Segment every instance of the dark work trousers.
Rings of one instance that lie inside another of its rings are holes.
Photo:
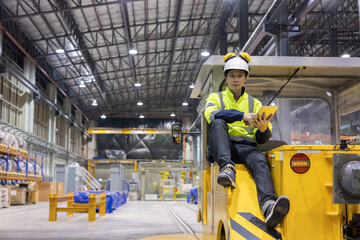
[[[211,157],[218,163],[221,168],[228,164],[234,165],[235,163],[244,164],[250,171],[256,184],[258,200],[260,208],[269,200],[275,200],[278,198],[275,192],[272,178],[267,159],[261,151],[255,146],[238,142],[231,141],[228,134],[228,125],[223,119],[214,119],[210,125],[210,147]]]

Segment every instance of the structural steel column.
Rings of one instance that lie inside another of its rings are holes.
[[[0,30],[0,56],[2,56],[2,47],[3,43],[2,45],[3,41],[3,31]]]
[[[238,16],[239,24],[239,39],[240,49],[242,49],[248,40],[249,36],[249,32],[248,25],[249,27],[248,16],[248,0],[240,0],[239,9],[239,18]]]
[[[288,13],[287,8],[284,8],[280,14],[279,18],[278,19],[279,24],[277,24],[278,29],[277,30],[277,45],[276,50],[277,56],[287,56],[289,55],[288,51],[289,47],[287,24],[288,24]]]
[[[47,172],[49,176],[55,176],[55,153],[51,151],[50,150],[49,156],[48,154],[49,158],[49,159],[45,160],[47,161],[46,168],[46,172]]]
[[[56,129],[56,124],[55,109],[50,106],[46,114],[48,114],[48,141],[51,143],[55,143]],[[49,92],[49,100],[53,102],[54,104],[56,97],[56,90],[55,86],[49,83],[48,85],[47,83],[47,88]]]
[[[331,56],[334,57],[338,57],[338,43],[337,39],[338,37],[338,33],[336,29],[331,29],[330,32],[330,46]]]
[[[146,185],[145,178],[145,169],[143,169],[140,167],[141,178],[140,181],[140,189],[141,197],[141,201],[144,201],[145,199],[145,183]]]
[[[226,55],[227,53],[227,34],[225,33],[223,33],[220,38],[220,44],[219,42],[220,48],[220,55]]]
[[[34,94],[30,89],[26,88],[24,88],[24,93],[20,98],[21,109],[22,111],[20,122],[20,126],[23,130],[28,132],[33,133],[34,121]],[[35,85],[35,78],[36,68],[34,64],[27,58],[25,56],[24,63],[24,77],[30,82]]]

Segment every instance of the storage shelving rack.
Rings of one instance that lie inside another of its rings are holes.
[[[28,156],[28,152],[25,150],[3,144],[0,144],[0,157],[5,159],[5,164],[4,169],[0,169],[0,180],[6,184],[8,180],[17,181],[43,181],[44,177],[43,172],[43,159],[38,159],[35,154],[35,157]],[[9,160],[15,160],[17,165],[16,172],[9,171]],[[20,161],[24,161],[26,164],[26,173],[20,172]],[[29,174],[29,165],[32,161],[34,164],[34,174]],[[40,171],[37,172],[37,166],[40,166]]]

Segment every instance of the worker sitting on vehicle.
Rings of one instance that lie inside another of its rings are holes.
[[[290,200],[285,196],[277,197],[274,188],[270,169],[266,158],[259,148],[257,148],[257,144],[264,144],[270,139],[272,127],[270,123],[271,115],[267,116],[259,116],[254,112],[258,112],[262,105],[259,100],[247,94],[244,86],[249,74],[249,67],[250,57],[247,53],[242,52],[238,58],[234,53],[228,53],[224,58],[225,64],[223,69],[227,85],[226,90],[218,93],[213,93],[208,96],[205,112],[205,117],[210,125],[209,138],[211,158],[219,164],[220,172],[216,182],[224,187],[230,186],[235,188],[235,173],[236,175],[235,163],[242,163],[249,169],[253,176],[256,186],[259,205],[266,219],[266,227],[273,228],[285,217],[289,210],[290,206]]]

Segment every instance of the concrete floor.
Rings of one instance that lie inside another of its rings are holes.
[[[36,204],[28,205],[12,206],[0,209],[0,239],[28,239],[32,240],[45,239],[75,239],[79,240],[86,239],[118,239],[116,240],[145,239],[202,239],[201,234],[196,234],[197,238],[190,234],[185,234],[184,229],[170,212],[163,202],[157,201],[128,201],[126,204],[120,207],[113,212],[102,217],[97,216],[96,222],[88,222],[88,217],[86,213],[76,213],[72,216],[67,216],[66,213],[58,213],[57,222],[48,222],[49,212],[49,202],[40,202]],[[202,228],[201,223],[197,223],[196,205],[187,204],[185,201],[166,201],[166,204],[196,233],[202,233]],[[171,235],[161,237],[157,235]]]

